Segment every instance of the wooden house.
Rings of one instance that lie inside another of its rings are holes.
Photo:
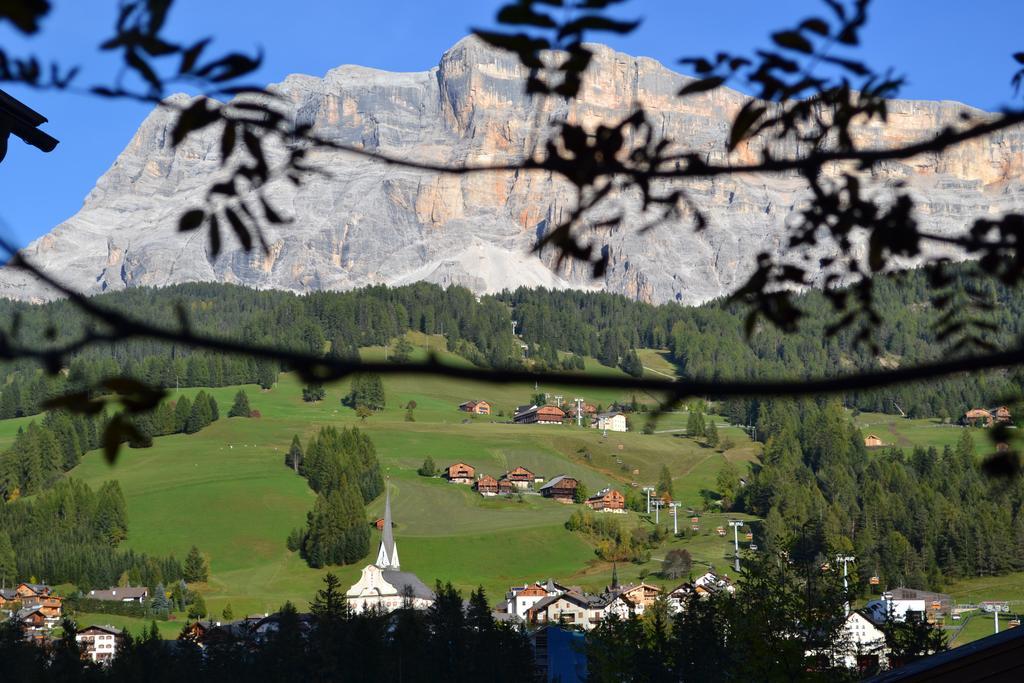
[[[989,412],[993,414],[995,420],[998,422],[1008,423],[1012,421],[1011,413],[1006,406],[1000,406]]]
[[[522,466],[518,466],[505,474],[503,478],[509,481],[518,489],[522,490],[530,488],[533,484],[543,480]]]
[[[48,595],[52,592],[52,588],[44,584],[40,584],[20,582],[15,589],[16,596],[21,599],[32,597]]]
[[[571,503],[575,502],[575,496],[579,483],[577,479],[564,475],[560,475],[553,478],[540,488],[540,492],[544,497],[551,498],[564,503]]]
[[[488,402],[480,400],[471,400],[459,405],[459,409],[464,412],[483,415],[491,415],[491,408]]]
[[[556,406],[544,405],[546,406],[534,406],[515,414],[513,419],[516,424],[561,424],[565,417],[565,412]]]
[[[864,439],[864,443],[866,447],[871,448],[880,447],[884,445],[880,437],[874,434],[868,434]]]
[[[20,603],[20,599],[17,594],[16,590],[12,588],[13,589],[0,589],[0,608],[9,608],[8,606],[14,603]]]
[[[449,466],[446,471],[446,478],[452,483],[472,485],[475,478],[475,468],[468,464],[459,462]]]
[[[499,486],[498,482],[494,477],[484,474],[475,482],[474,486],[475,490],[483,496],[492,496],[497,494],[499,490]]]
[[[498,490],[498,494],[505,495],[516,493],[519,489],[512,481],[505,477],[504,477],[497,482]]]
[[[974,408],[967,411],[964,416],[963,423],[973,426],[991,426],[995,418],[988,410],[978,408]]]
[[[611,512],[625,512],[625,499],[623,494],[612,488],[605,488],[589,498],[584,502],[587,506],[596,511]]]
[[[571,404],[566,412],[568,416],[574,419],[577,417],[577,413],[587,418],[593,417],[596,413],[596,407],[593,405],[585,402],[582,406],[582,410],[578,411],[576,404]]]

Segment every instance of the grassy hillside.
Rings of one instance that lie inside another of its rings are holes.
[[[701,489],[710,488],[725,459],[740,461],[752,458],[758,450],[739,429],[723,426],[722,432],[738,445],[724,455],[682,436],[685,414],[667,414],[653,436],[639,433],[643,418],[637,415],[633,432],[604,436],[595,430],[572,426],[507,424],[508,417],[467,416],[456,405],[470,398],[484,398],[507,416],[534,393],[533,386],[481,384],[469,381],[402,376],[385,378],[387,409],[361,422],[339,399],[347,393],[347,381],[327,387],[327,399],[313,405],[301,401],[301,382],[284,374],[271,392],[245,386],[251,404],[263,417],[222,419],[198,434],[161,437],[147,450],[125,450],[113,469],[93,452],[70,474],[95,486],[110,478],[119,479],[127,500],[130,526],[128,548],[182,557],[193,543],[210,556],[211,576],[203,591],[214,615],[229,601],[236,614],[271,611],[288,599],[305,606],[327,570],[312,570],[283,544],[291,528],[302,526],[315,498],[304,480],[286,467],[282,460],[294,433],[305,440],[323,425],[357,425],[373,436],[384,470],[391,476],[396,532],[403,564],[430,584],[437,578],[468,590],[481,583],[495,600],[513,583],[549,577],[597,589],[610,579],[611,565],[596,560],[591,544],[563,529],[572,508],[531,494],[519,500],[483,499],[468,488],[414,473],[428,454],[440,466],[462,460],[495,477],[520,464],[547,478],[566,473],[578,478],[592,491],[607,485],[653,485],[663,464],[672,472],[677,497],[687,505],[699,505]],[[704,535],[672,543],[689,547],[698,561],[726,568],[728,543],[713,533],[718,521],[702,519]],[[622,397],[608,391],[541,386],[536,389],[570,398],[581,395],[590,403],[606,405]],[[667,544],[645,565],[619,566],[623,580],[656,571]],[[417,355],[425,355],[427,346],[450,362],[461,362],[444,351],[440,339],[416,336]],[[238,387],[212,389],[224,416]],[[360,566],[331,568],[347,585],[356,579]],[[651,522],[632,513],[623,520],[628,527]],[[405,405],[415,400],[414,422],[405,421]],[[384,501],[371,502],[367,515],[379,515]],[[383,357],[383,348],[368,348],[365,357]],[[197,388],[179,392],[192,397]]]

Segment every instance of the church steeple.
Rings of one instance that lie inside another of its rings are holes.
[[[390,504],[390,494],[389,481],[385,481],[386,493],[385,508],[381,541],[375,565],[382,569],[394,569],[396,570],[400,568],[399,558],[395,541],[393,536],[392,525],[392,516]]]
[[[610,590],[614,591],[619,589],[619,584],[617,572],[617,565],[613,561],[613,570],[611,579],[611,583]]]

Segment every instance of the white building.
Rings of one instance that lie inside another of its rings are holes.
[[[424,609],[433,604],[435,595],[414,573],[401,571],[397,547],[393,535],[390,502],[390,494],[387,490],[381,542],[376,562],[363,568],[360,579],[345,593],[349,604],[356,611],[379,609],[389,612],[407,605],[419,609]]]
[[[93,625],[77,632],[76,639],[83,654],[92,661],[98,663],[108,663],[116,657],[121,632],[113,626],[105,625]]]
[[[618,432],[627,432],[626,416],[620,412],[605,412],[597,414],[591,426],[597,429]]]
[[[879,666],[885,666],[887,653],[885,635],[871,620],[859,612],[854,611],[850,613],[843,625],[841,633],[841,641],[845,647],[845,652],[838,653],[838,659],[837,663],[849,669],[871,670]]]

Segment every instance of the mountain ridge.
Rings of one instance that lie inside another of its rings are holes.
[[[594,282],[587,264],[569,261],[556,268],[556,253],[532,254],[534,241],[566,214],[575,200],[571,186],[542,173],[431,174],[344,154],[311,152],[308,160],[332,174],[330,180],[316,176],[297,189],[286,181],[274,181],[265,188],[272,203],[295,220],[289,225],[267,227],[268,254],[246,253],[231,239],[218,260],[210,259],[204,231],[176,233],[178,214],[201,202],[206,186],[221,173],[218,126],[196,133],[176,149],[168,145],[175,114],[159,107],[147,117],[109,170],[97,182],[78,213],[29,245],[24,254],[86,295],[141,285],[159,286],[192,281],[215,281],[294,291],[343,290],[373,284],[400,284],[420,280],[490,292],[522,285],[555,288],[606,289],[641,301],[698,303],[730,293],[751,273],[757,252],[782,252],[785,221],[806,195],[796,176],[734,177],[688,182],[687,189],[707,212],[711,227],[696,234],[687,222],[670,223],[641,234],[642,217],[634,214],[618,228],[587,231],[595,246],[611,253],[606,275]],[[445,52],[437,66],[425,71],[397,73],[344,64],[319,77],[293,73],[272,88],[286,99],[291,114],[328,139],[410,159],[447,164],[512,162],[525,158],[541,132],[532,126],[539,113],[590,126],[623,118],[639,102],[662,132],[717,161],[750,159],[764,140],[755,140],[730,155],[723,149],[732,116],[747,98],[727,87],[681,100],[674,94],[689,79],[646,57],[632,57],[599,45],[577,102],[532,99],[523,92],[524,71],[513,55],[491,49],[469,36]],[[1023,203],[1024,133],[1017,128],[956,147],[946,155],[886,164],[874,175],[880,189],[897,180],[906,181],[919,204],[917,218],[925,229],[943,234],[962,227],[961,220],[1019,209]],[[888,126],[867,125],[857,135],[878,144],[913,141],[976,110],[957,103],[893,100]],[[38,301],[55,296],[21,271],[0,268],[0,297]],[[270,148],[270,163],[284,151]]]

